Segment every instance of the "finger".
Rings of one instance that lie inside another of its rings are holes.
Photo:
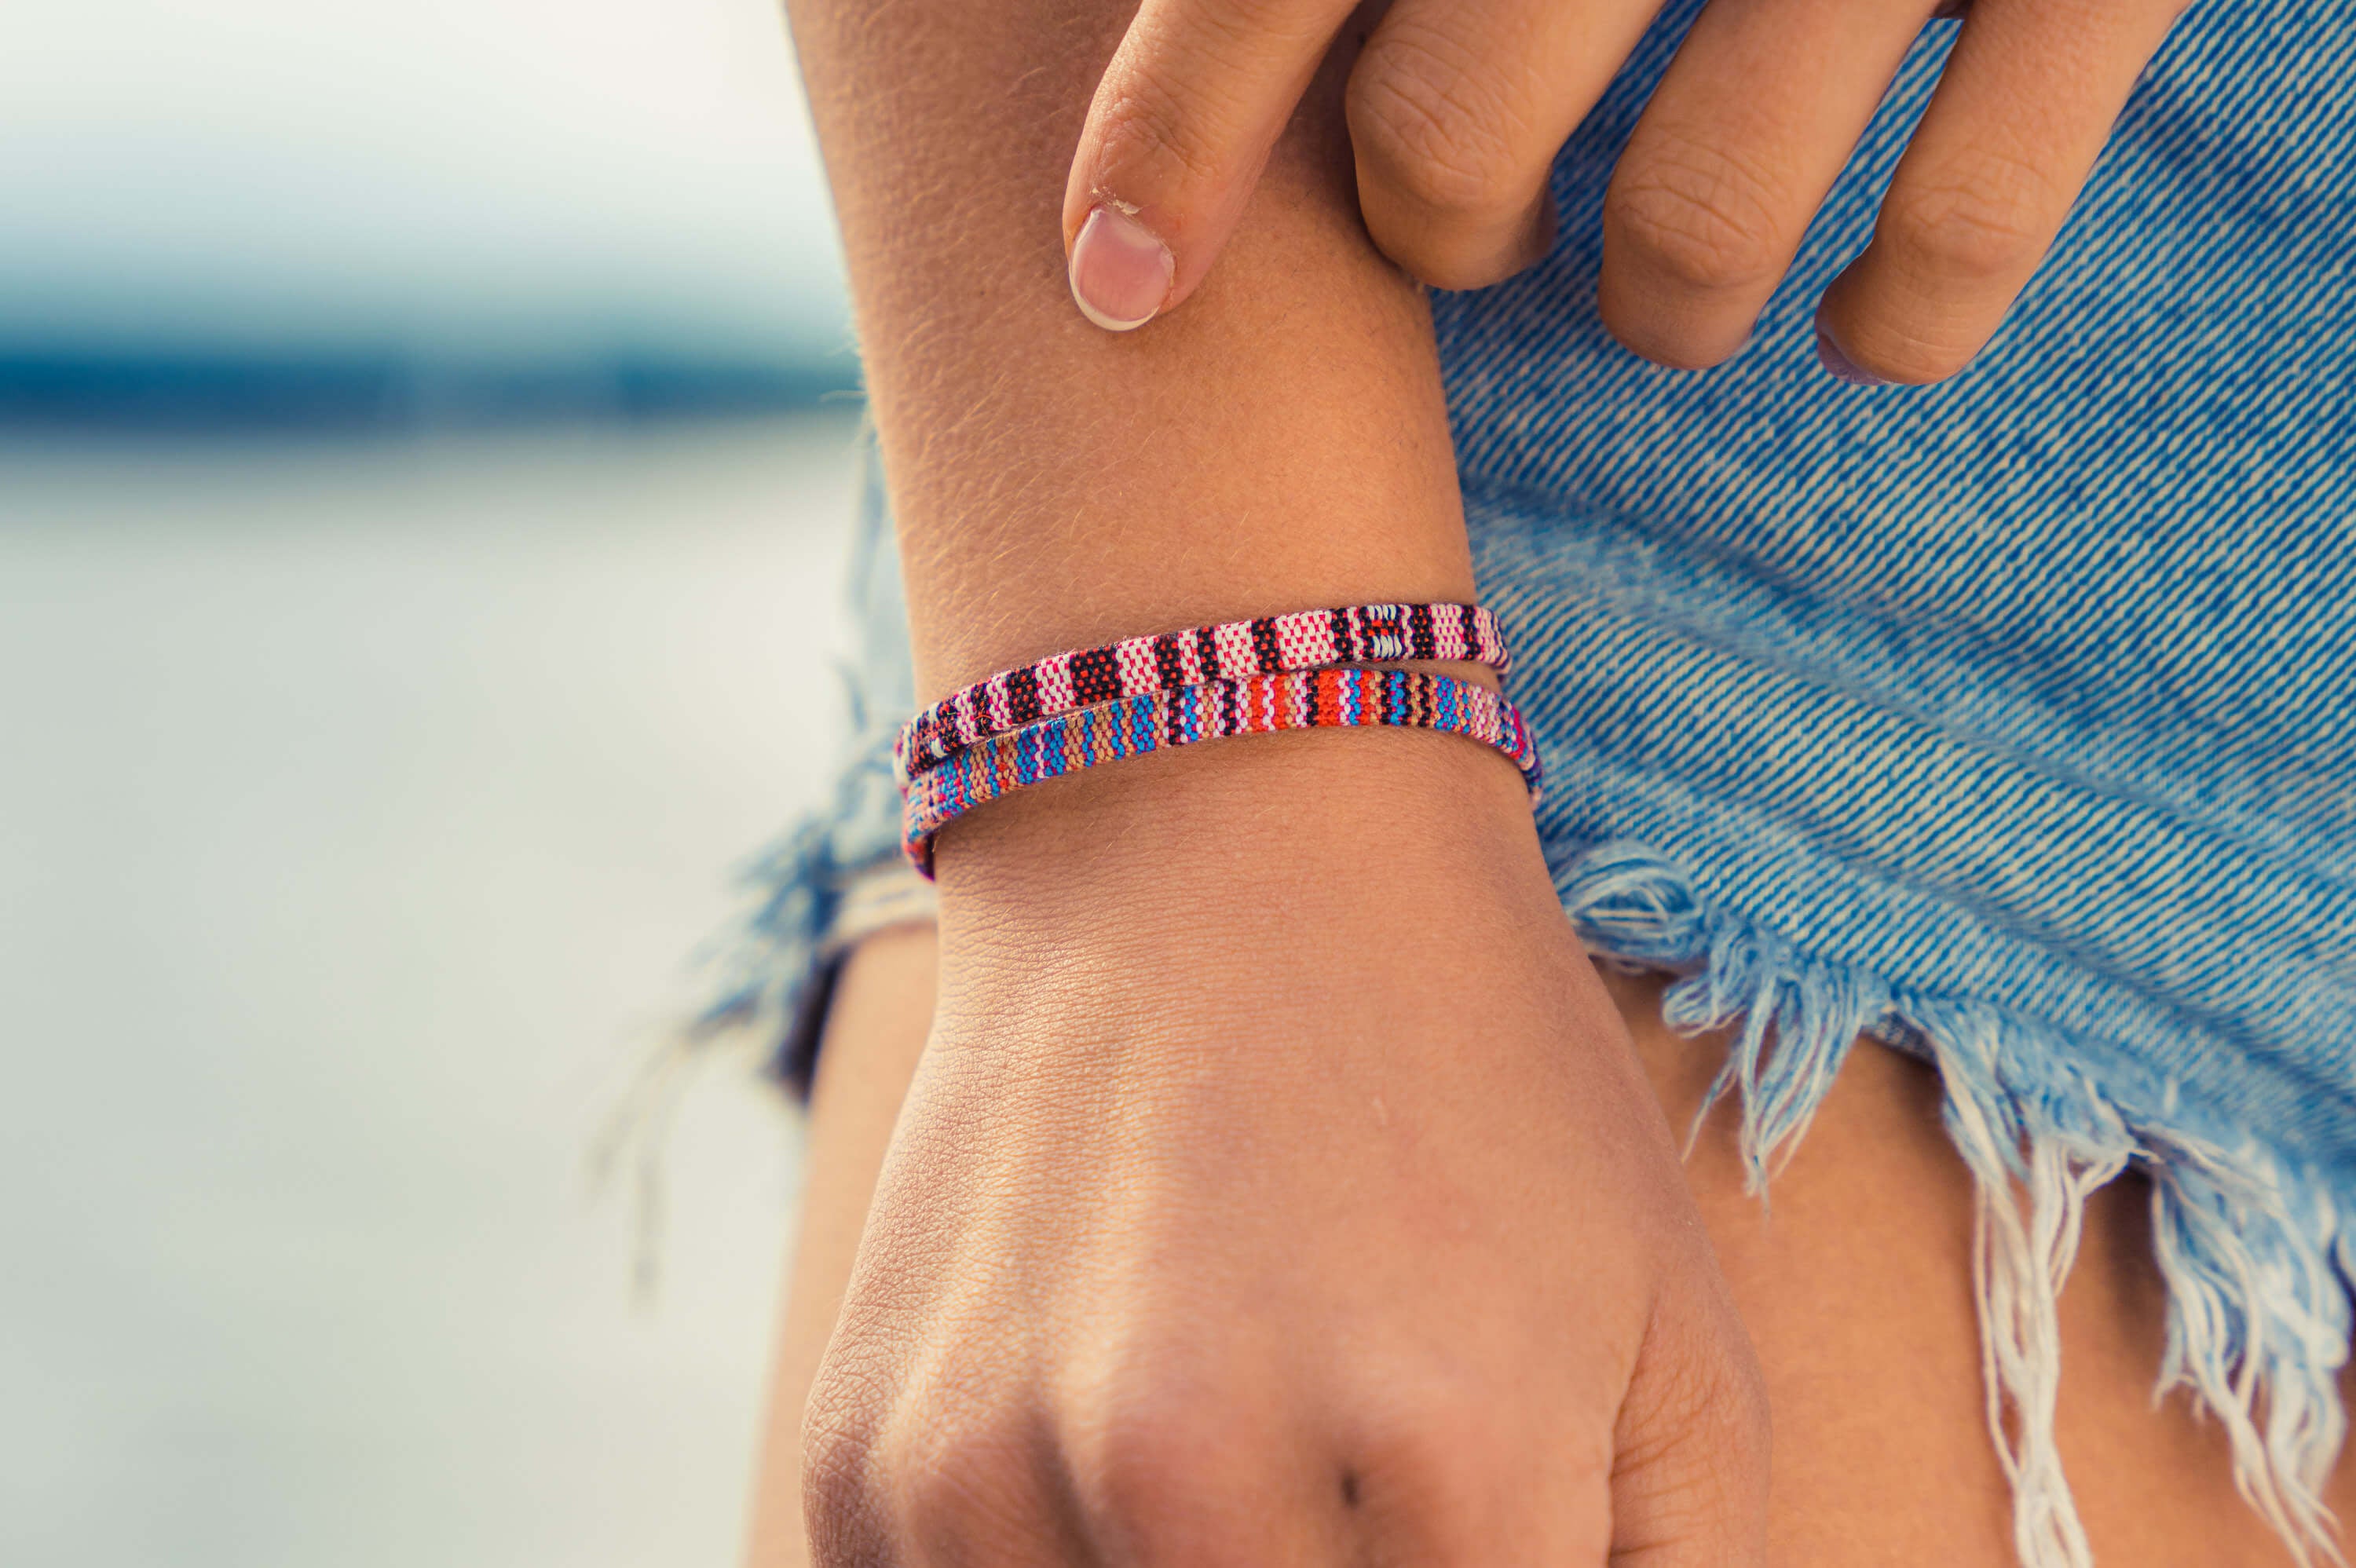
[[[1953,376],[1976,357],[2048,252],[2140,74],[2181,9],[2179,0],[1974,0],[1944,76],[1884,197],[1870,246],[1829,287],[1818,313],[1819,346],[1828,370],[1854,380],[1925,384]]]
[[[1715,0],[1695,22],[1622,153],[1606,197],[1598,302],[1602,319],[1622,344],[1646,358],[1678,368],[1704,368],[1731,357],[1746,346],[1758,315],[1787,271],[1811,220],[1863,133],[1928,14],[1932,0],[1887,5],[1858,0]]]
[[[1373,239],[1395,261],[1427,283],[1451,290],[1483,286],[1515,273],[1543,256],[1553,237],[1549,175],[1554,157],[1637,42],[1656,8],[1655,0],[1398,0],[1375,31],[1352,72],[1347,104],[1363,213]]]
[[[1100,82],[1068,177],[1063,220],[1073,293],[1084,315],[1108,331],[1130,331],[1177,305],[1198,285],[1231,231],[1275,143],[1355,0],[1145,0]]]
[[[1611,1568],[1762,1568],[1766,1561],[1769,1445],[1767,1402],[1749,1346],[1730,1302],[1665,1296],[1648,1329],[1620,1415],[1613,1480]]]

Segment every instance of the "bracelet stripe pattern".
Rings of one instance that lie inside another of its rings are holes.
[[[894,759],[902,782],[991,736],[1116,699],[1144,696],[1214,680],[1320,669],[1330,666],[1408,660],[1477,662],[1505,674],[1511,661],[1493,614],[1472,604],[1373,604],[1301,612],[1151,636],[1063,654],[991,677],[948,697],[908,723],[895,745]]]
[[[905,784],[903,846],[916,869],[930,876],[932,840],[940,828],[972,808],[1019,788],[1115,760],[1236,735],[1328,727],[1419,728],[1461,735],[1504,751],[1520,768],[1536,800],[1542,773],[1534,741],[1517,708],[1488,688],[1432,672],[1401,669],[1330,668],[1215,679],[1119,698],[1048,718],[985,739],[918,774]]]

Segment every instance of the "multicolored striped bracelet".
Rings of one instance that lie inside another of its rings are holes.
[[[1540,786],[1540,764],[1523,715],[1495,690],[1450,677],[1421,670],[1344,668],[1216,679],[1117,699],[991,736],[916,775],[905,784],[904,845],[912,865],[929,878],[934,835],[969,809],[1017,789],[1113,760],[1237,735],[1315,728],[1379,726],[1428,729],[1464,736],[1504,751],[1521,769],[1535,798]]]
[[[903,730],[894,753],[902,781],[996,734],[1117,699],[1166,692],[1208,681],[1350,665],[1410,660],[1477,662],[1505,674],[1511,661],[1493,615],[1474,605],[1434,603],[1363,605],[1293,613],[1131,639],[1112,645],[1056,655],[969,686],[918,716]]]

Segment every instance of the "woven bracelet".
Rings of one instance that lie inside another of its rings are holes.
[[[1542,775],[1534,743],[1520,711],[1493,689],[1446,676],[1419,670],[1347,668],[1218,679],[1110,700],[992,736],[917,774],[905,785],[904,847],[916,869],[930,877],[933,837],[942,827],[975,806],[1023,787],[1110,761],[1229,736],[1313,728],[1380,726],[1426,729],[1461,735],[1494,746],[1515,761],[1536,797]]]
[[[1505,674],[1511,661],[1493,615],[1475,605],[1436,603],[1363,605],[1293,613],[1131,639],[1090,649],[1065,653],[994,676],[962,689],[918,716],[903,729],[894,757],[902,781],[996,734],[1117,699],[1160,693],[1217,679],[1404,660],[1477,662]]]

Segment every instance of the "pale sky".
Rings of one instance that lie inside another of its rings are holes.
[[[252,345],[395,342],[447,352],[584,351],[616,344],[822,352],[844,338],[835,239],[776,0],[0,0],[0,340]]]

